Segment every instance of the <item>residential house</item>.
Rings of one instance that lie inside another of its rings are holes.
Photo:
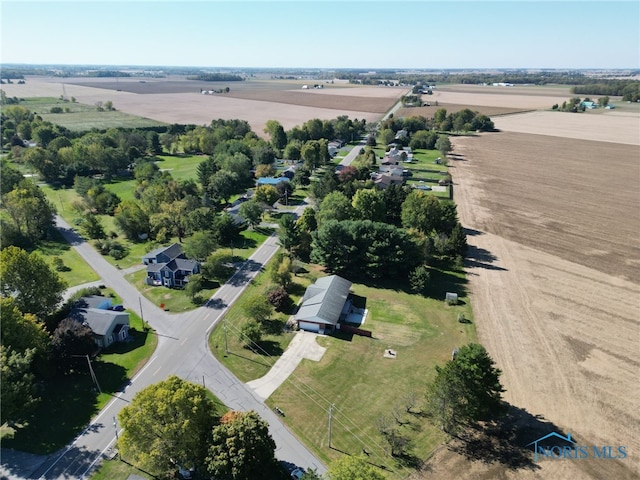
[[[115,342],[126,341],[129,336],[129,331],[130,325],[129,318],[129,314],[123,311],[117,311],[113,309],[110,298],[96,295],[91,295],[79,298],[75,303],[68,317],[86,325],[92,330],[95,343],[102,348],[106,348]]]
[[[147,276],[146,283],[149,285],[162,285],[169,288],[182,287],[188,282],[188,275],[200,273],[200,264],[195,260],[187,259],[179,244],[175,243],[167,247],[161,247],[150,252],[143,257],[143,264],[147,265]]]
[[[379,188],[385,189],[391,185],[403,185],[405,180],[405,176],[400,176],[392,175],[384,173],[385,174],[378,174],[372,177],[374,181],[375,186]]]
[[[257,186],[266,185],[271,185],[275,187],[278,183],[283,182],[288,182],[291,180],[285,176],[283,177],[261,177],[257,179]]]
[[[336,274],[317,279],[315,283],[307,287],[300,306],[294,317],[300,329],[312,332],[324,333],[333,330],[337,325],[340,319],[348,315],[351,303],[347,301],[352,283]]]

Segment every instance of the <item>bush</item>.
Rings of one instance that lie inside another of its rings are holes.
[[[60,272],[65,271],[66,268],[62,259],[61,258],[57,256],[53,258],[52,262],[54,267],[56,271]]]
[[[291,302],[290,298],[285,288],[281,286],[276,287],[267,292],[267,298],[270,304],[274,307],[276,311],[281,312],[285,311]]]
[[[61,107],[55,106],[57,107],[52,107],[51,106],[50,113],[54,114],[58,114],[63,113],[63,111],[62,107]]]

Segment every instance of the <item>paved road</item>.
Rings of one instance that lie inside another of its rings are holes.
[[[102,283],[113,289],[122,299],[125,306],[139,313],[140,305],[145,320],[154,328],[159,340],[157,349],[144,367],[131,381],[91,422],[89,426],[62,452],[50,457],[28,476],[11,468],[3,461],[3,474],[10,478],[29,478],[65,480],[87,478],[93,469],[109,451],[115,441],[117,424],[113,423],[120,409],[127,405],[137,392],[174,374],[186,380],[202,383],[230,408],[240,410],[256,410],[269,424],[271,433],[277,445],[276,454],[278,458],[305,468],[316,468],[320,474],[327,469],[282,423],[279,419],[248,386],[241,382],[210,353],[207,343],[209,333],[247,286],[249,282],[278,250],[276,236],[269,237],[233,277],[219,289],[206,306],[181,314],[170,314],[160,309],[141,295],[136,289],[123,278],[123,273],[109,263],[74,231],[62,218],[56,217],[57,224],[64,237],[95,270],[102,278]]]

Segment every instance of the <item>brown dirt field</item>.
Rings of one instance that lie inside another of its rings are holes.
[[[382,115],[388,111],[396,103],[401,92],[397,91],[398,97],[386,97],[343,95],[333,92],[327,95],[315,94],[313,90],[289,90],[285,91],[257,91],[253,92],[247,91],[232,91],[224,96],[249,100],[267,101],[276,103],[298,105],[320,108],[357,111],[377,113]],[[350,93],[348,89],[344,89],[346,93]]]
[[[451,114],[456,113],[467,108],[488,116],[493,119],[493,116],[510,114],[523,112],[523,109],[502,107],[496,107],[480,105],[446,104],[439,103],[437,106],[432,103],[430,107],[421,107],[401,108],[393,115],[396,117],[403,117],[422,116],[428,119],[433,117],[437,110],[442,108],[446,109],[447,114]]]
[[[640,117],[635,106],[631,109],[624,105],[613,110],[600,109],[581,113],[542,111],[497,117],[492,119],[497,130],[545,135],[558,137],[598,141],[632,145],[640,145]],[[598,158],[607,158],[610,156],[606,154]]]
[[[561,104],[572,96],[561,94],[557,90],[543,91],[533,94],[528,90],[520,90],[513,87],[492,87],[488,86],[470,90],[466,88],[463,92],[454,89],[440,88],[434,90],[432,95],[423,95],[422,99],[433,104],[436,100],[440,104],[455,104],[510,108],[523,110],[549,109],[556,103]]]
[[[91,87],[86,85],[101,85],[100,78],[82,85],[70,83],[65,79],[64,91],[67,97],[75,97],[79,103],[91,105],[98,101],[112,100],[115,108],[127,113],[168,123],[205,125],[218,118],[247,120],[256,134],[261,135],[268,120],[277,120],[288,130],[313,118],[329,120],[341,115],[375,122],[383,115],[379,112],[357,110],[363,105],[378,105],[377,111],[383,103],[390,106],[394,103],[391,98],[380,98],[377,88],[371,87],[372,96],[371,103],[364,97],[361,89],[352,89],[358,96],[338,95],[308,95],[310,105],[271,102],[263,101],[271,95],[277,99],[279,94],[277,87],[267,88],[257,95],[261,100],[254,100],[234,97],[230,95],[200,95],[199,90],[188,93],[154,93],[142,94]],[[63,86],[59,79],[40,77],[31,77],[25,85],[11,84],[2,86],[8,96],[26,97],[45,96],[59,97],[63,92]],[[344,92],[352,92],[349,88],[334,87]],[[291,95],[298,92],[279,92],[284,96]],[[283,84],[290,90],[291,84]],[[247,97],[252,94],[248,90]],[[330,107],[320,107],[324,104]]]
[[[633,146],[504,132],[454,139],[454,154],[451,165],[461,223],[472,231],[468,238],[471,250],[467,271],[478,336],[503,372],[504,398],[526,418],[521,430],[519,447],[551,431],[570,432],[580,445],[627,445],[628,458],[621,460],[545,460],[513,467],[498,459],[470,459],[456,448],[443,447],[430,459],[424,478],[588,479],[640,477],[640,362],[637,358],[640,344],[640,297],[638,233],[640,229],[638,149]]]

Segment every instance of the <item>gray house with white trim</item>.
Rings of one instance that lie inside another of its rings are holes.
[[[322,333],[334,330],[339,320],[347,314],[351,304],[347,301],[352,283],[345,279],[336,275],[318,278],[315,283],[307,287],[301,304],[295,316],[298,327],[303,330]]]
[[[129,336],[130,321],[129,320],[129,314],[125,312],[112,310],[111,298],[94,295],[90,295],[81,298],[75,303],[69,315],[70,318],[86,325],[92,330],[94,340],[97,345],[102,348],[106,348],[115,342],[126,341]]]

